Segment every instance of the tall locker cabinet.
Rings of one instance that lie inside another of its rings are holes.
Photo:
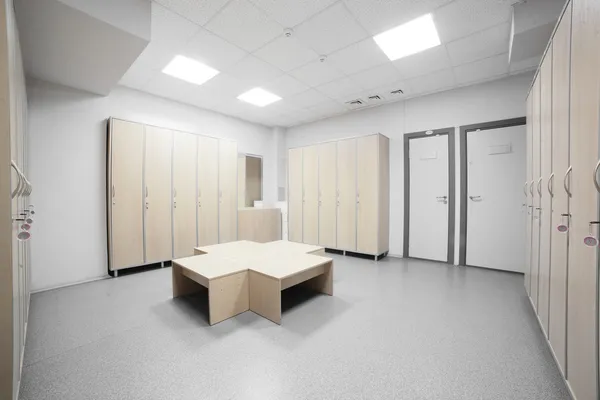
[[[550,280],[551,265],[550,260],[551,221],[552,213],[552,165],[552,48],[550,47],[542,63],[540,74],[540,96],[541,100],[540,107],[540,184],[539,188],[540,204],[540,209],[538,213],[540,222],[540,241],[538,283],[538,313],[544,332],[548,338],[549,312]]]
[[[571,6],[567,7],[555,33],[552,45],[553,70],[552,89],[552,179],[550,183],[553,196],[552,200],[551,245],[551,260],[549,318],[549,325],[548,334],[550,343],[561,372],[566,376],[566,313],[568,232],[560,232],[555,228],[560,224],[569,225],[569,199],[563,183],[563,178],[569,167],[569,123],[570,101],[570,56],[571,34]]]
[[[540,76],[538,75],[534,83],[532,91],[533,100],[532,123],[532,179],[530,191],[532,193],[533,205],[531,260],[531,298],[535,309],[538,310],[539,269],[540,222],[541,200],[540,202],[541,184],[540,151],[540,141],[541,137],[540,126],[541,111]]]
[[[182,132],[174,132],[173,149],[173,248],[174,258],[180,258],[190,256],[194,254],[194,248],[197,242],[196,237],[196,190],[197,180],[196,176],[197,170],[197,136]]]
[[[172,131],[165,129],[150,126],[146,126],[145,133],[145,153],[144,166],[145,200],[144,236],[145,240],[145,264],[167,261],[173,259],[172,234],[172,195],[171,191],[172,185],[172,146],[173,136]]]
[[[527,241],[526,245],[525,276],[525,285],[526,291],[529,296],[531,295],[531,263],[532,251],[531,247],[532,243],[531,239],[532,233],[532,216],[533,204],[532,193],[530,190],[532,178],[532,121],[533,95],[529,94],[527,98],[527,118],[527,128],[526,135],[527,151],[526,170],[527,180],[524,184],[524,193],[526,200],[525,204],[527,217],[526,224],[526,234]]]
[[[318,193],[319,187],[319,166],[318,145],[306,147],[303,150],[303,205],[302,209],[303,223],[303,243],[308,244],[317,245],[319,241],[319,197]]]
[[[107,173],[108,181],[108,197],[107,201],[108,209],[108,223],[109,269],[113,271],[134,266],[142,265],[144,261],[144,248],[143,237],[144,233],[143,210],[144,193],[143,180],[144,148],[144,125],[115,119],[110,119],[108,146],[108,169]]]
[[[217,172],[219,169],[219,140],[215,138],[199,136],[197,152],[198,156],[197,163],[197,184],[198,192],[197,233],[199,246],[204,246],[218,244],[219,240],[219,177]]]
[[[237,221],[238,199],[237,195],[238,181],[237,177],[238,167],[238,159],[237,142],[226,140],[219,140],[219,237],[219,243],[225,243],[237,240]]]
[[[338,199],[337,203],[338,207],[337,214],[337,248],[346,251],[356,251],[356,192],[357,188],[356,177],[356,155],[357,139],[342,140],[337,142],[337,187]]]
[[[288,241],[299,242],[303,242],[303,190],[303,149],[301,148],[289,149],[288,164]]]
[[[337,164],[337,146],[336,142],[322,143],[318,146],[319,156],[319,217],[319,245],[328,248],[336,248],[336,242],[337,193],[336,186]]]
[[[572,167],[570,186],[571,197],[570,202],[571,221],[569,247],[569,253],[567,331],[567,378],[577,400],[598,400],[598,307],[598,247],[584,244],[584,239],[589,236],[598,237],[599,205],[598,191],[595,186],[599,177],[596,167],[599,160],[600,62],[600,2],[596,0],[574,0],[572,12],[571,77],[570,134],[570,160]]]

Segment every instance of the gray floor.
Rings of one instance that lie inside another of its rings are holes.
[[[474,268],[462,268],[415,260],[385,259],[379,262],[333,255],[335,266],[334,297],[309,295],[296,291],[285,294],[286,309],[281,327],[249,311],[212,327],[207,325],[206,300],[202,296],[173,300],[171,294],[170,267],[33,295],[21,391],[22,400],[147,399],[278,399],[499,399],[569,399],[568,394],[541,334],[524,293],[523,276]]]

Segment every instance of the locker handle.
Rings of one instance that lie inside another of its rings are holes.
[[[572,171],[572,166],[570,166],[567,170],[564,176],[563,183],[564,188],[569,197],[573,196],[572,195],[569,189],[570,189],[570,184],[568,188],[567,181],[567,180],[569,176]]]
[[[548,180],[547,188],[549,193],[551,197],[554,197],[553,189],[554,185],[554,178],[555,174],[553,172],[550,176],[550,177]]]
[[[115,187],[113,183],[112,188],[112,196],[114,199],[115,195]]]
[[[146,185],[145,190],[145,196],[147,199],[148,195],[148,188]]]
[[[600,167],[600,160],[599,160],[596,165],[594,171],[593,180],[597,191],[600,192],[600,184],[598,181],[598,171]]]
[[[531,185],[529,189],[531,196],[533,196],[533,190],[534,182],[536,181],[532,180],[531,183]]]
[[[528,182],[525,182],[525,184],[523,188],[523,190],[526,197],[527,195],[527,190]]]
[[[537,191],[540,197],[542,197],[541,184],[543,179],[541,176],[538,180],[537,187]]]

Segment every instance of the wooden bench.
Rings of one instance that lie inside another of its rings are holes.
[[[248,241],[241,241],[196,248],[194,256],[173,261],[173,298],[194,293],[200,290],[198,284],[208,289],[209,307],[209,323],[212,325],[246,311],[250,310],[276,323],[281,324],[281,291],[293,286],[300,284],[327,295],[333,295],[333,260],[324,256],[324,249],[320,247],[284,241],[279,241],[262,244]]]

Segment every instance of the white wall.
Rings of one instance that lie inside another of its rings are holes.
[[[264,201],[275,202],[277,190],[277,135],[282,134],[270,128],[124,88],[118,88],[106,97],[96,96],[65,87],[34,80],[28,82],[30,145],[30,179],[35,188],[31,199],[37,210],[32,240],[32,290],[39,290],[97,278],[107,275],[106,212],[105,190],[106,168],[106,119],[110,116],[178,130],[237,140],[239,151],[263,156],[264,168]]]
[[[286,136],[286,147],[290,148],[312,144],[328,140],[378,133],[390,137],[390,197],[390,255],[401,256],[403,252],[403,135],[407,133],[479,123],[525,116],[525,103],[526,95],[533,77],[533,72],[500,80],[412,99],[348,114],[288,129]],[[456,130],[456,214],[456,243],[455,260],[458,261],[458,219],[460,184],[458,130]]]

